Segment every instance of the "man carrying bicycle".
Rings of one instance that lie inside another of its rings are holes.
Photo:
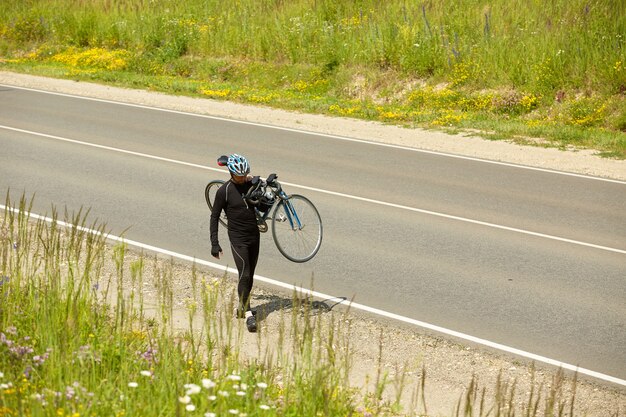
[[[258,259],[260,244],[260,235],[255,212],[255,207],[244,198],[252,186],[250,172],[250,165],[244,156],[233,154],[228,157],[226,165],[232,178],[218,189],[212,209],[210,220],[210,235],[212,247],[211,252],[212,256],[219,259],[222,254],[222,249],[219,244],[218,231],[219,218],[223,209],[228,219],[228,234],[234,259],[239,273],[238,290],[239,301],[236,313],[237,318],[246,318],[246,326],[250,332],[257,332],[257,326],[256,319],[250,307],[250,296],[253,284],[253,278]]]

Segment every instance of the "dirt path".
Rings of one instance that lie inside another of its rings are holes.
[[[183,97],[174,97],[156,93],[115,88],[92,84],[0,72],[0,83],[45,90],[216,116],[382,142],[434,151],[617,179],[626,181],[626,161],[607,160],[594,156],[592,151],[573,152],[522,146],[505,142],[493,142],[471,137],[452,136],[441,133],[405,129],[367,122],[293,113],[249,106]],[[501,371],[503,381],[516,381],[517,403],[522,404],[527,400],[531,384],[531,368],[529,363],[477,346],[470,346],[427,334],[420,330],[370,316],[354,313],[350,315],[352,324],[351,341],[354,352],[351,385],[371,391],[380,365],[388,374],[390,382],[404,374],[406,388],[402,402],[405,408],[409,406],[412,387],[419,385],[422,367],[426,369],[426,401],[429,416],[449,415],[474,375],[487,391],[487,398],[492,398],[498,375]],[[581,377],[576,386],[576,415],[606,417],[626,412],[626,387],[611,386]],[[191,264],[177,261],[173,276],[176,320],[181,329],[187,329],[188,315],[184,300],[191,295]],[[265,305],[282,300],[288,304],[292,296],[273,289],[256,286],[253,296],[253,305]],[[280,314],[268,314],[261,323],[268,347],[274,344],[279,336]],[[241,338],[243,353],[251,358],[263,355],[256,335],[243,332]],[[556,369],[536,365],[535,387],[543,386],[544,392],[552,385]],[[155,289],[146,287],[144,291],[146,304],[155,303]],[[395,395],[392,381],[385,394],[386,398],[393,399]],[[569,374],[564,383],[566,393],[572,387]],[[234,287],[234,278],[230,277],[225,284]],[[205,270],[206,275],[216,275],[215,271]]]

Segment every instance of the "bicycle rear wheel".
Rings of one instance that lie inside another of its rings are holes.
[[[213,203],[214,203],[217,190],[226,182],[222,180],[213,180],[208,183],[205,189],[205,199],[208,206],[211,211],[213,208]],[[227,229],[228,225],[227,218],[223,210],[220,216],[219,220]]]
[[[277,247],[281,254],[291,261],[300,263],[308,261],[315,256],[321,246],[323,231],[321,218],[316,208],[310,200],[303,196],[294,194],[287,200],[282,200],[277,204],[272,217],[272,230],[273,238]]]

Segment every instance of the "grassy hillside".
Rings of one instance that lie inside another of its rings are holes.
[[[561,147],[570,146],[596,148],[609,156],[626,158],[626,5],[623,1],[555,0],[457,1],[293,0],[240,0],[232,3],[213,0],[31,0],[3,3],[0,14],[0,69],[102,82],[312,112],[374,120],[403,125],[456,130],[479,129],[486,136]]]

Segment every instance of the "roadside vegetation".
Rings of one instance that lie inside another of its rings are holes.
[[[23,197],[18,207],[4,211],[0,228],[0,417],[116,416],[354,416],[428,416],[425,367],[414,386],[407,385],[404,372],[391,378],[379,359],[375,378],[369,388],[351,386],[349,376],[354,359],[350,336],[352,319],[349,311],[341,312],[317,308],[315,302],[294,292],[293,299],[273,313],[281,315],[277,333],[256,333],[257,355],[243,357],[240,342],[247,334],[241,321],[233,318],[236,295],[226,276],[219,278],[191,269],[184,306],[179,304],[173,287],[175,263],[145,254],[129,253],[124,242],[113,245],[106,240],[105,226],[87,222],[87,214],[79,212],[59,221],[55,210],[51,222],[29,217],[30,208]],[[529,392],[518,394],[515,382],[498,377],[492,390],[479,385],[475,378],[468,382],[467,390],[450,409],[454,416],[576,416],[576,378],[571,388],[559,371],[546,386],[532,381]]]
[[[284,316],[284,322],[297,321],[299,326],[284,326],[276,351],[253,362],[242,360],[237,340],[242,337],[243,328],[233,316],[235,294],[224,294],[224,280],[193,272],[189,279],[193,287],[182,310],[188,317],[188,330],[174,330],[175,298],[172,289],[173,264],[142,256],[129,262],[125,244],[107,247],[103,226],[87,225],[98,234],[86,232],[86,217],[80,213],[71,216],[68,229],[55,221],[29,220],[27,204],[23,199],[18,211],[4,211],[0,230],[0,416],[206,416],[334,416],[359,415],[346,379],[347,366],[344,346],[335,350],[330,345],[347,341],[337,337],[336,317],[327,317],[331,321],[321,325],[322,316],[315,316],[303,301]],[[146,288],[156,289],[156,298],[147,306],[143,299]]]
[[[241,0],[234,2],[211,0],[30,0],[5,2],[0,9],[0,69],[247,103],[307,112],[380,121],[410,127],[420,127],[481,135],[493,139],[506,139],[542,146],[595,149],[606,157],[626,158],[626,2],[611,0],[556,0],[543,3],[531,0],[483,1],[431,1]]]

